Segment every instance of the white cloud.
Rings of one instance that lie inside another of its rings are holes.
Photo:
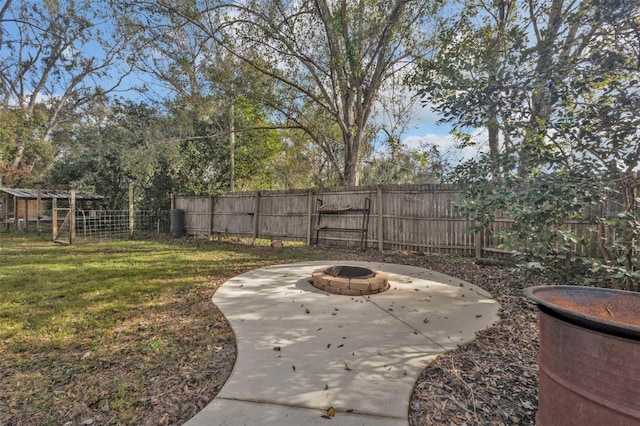
[[[423,144],[428,144],[437,146],[441,154],[453,164],[457,164],[466,160],[474,158],[481,152],[486,150],[487,133],[485,129],[478,129],[471,138],[475,142],[474,146],[459,147],[459,141],[455,139],[453,135],[449,134],[426,133],[422,135],[413,135],[402,138],[402,144],[409,148],[418,148]]]
[[[438,122],[442,117],[439,113],[433,112],[429,104],[424,104],[419,101],[417,101],[412,112],[412,119],[410,123],[410,127],[418,128],[422,123],[427,123],[434,124]]]

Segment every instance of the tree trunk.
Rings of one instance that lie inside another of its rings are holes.
[[[530,167],[535,161],[533,157],[536,149],[546,137],[548,128],[548,122],[551,116],[552,108],[552,93],[549,84],[553,79],[555,61],[554,60],[554,45],[559,35],[560,28],[566,18],[563,14],[563,5],[565,0],[553,0],[549,8],[547,20],[548,24],[543,33],[539,33],[536,26],[535,34],[537,38],[535,49],[538,55],[534,76],[534,80],[531,97],[531,112],[528,126],[526,130],[523,146],[520,155],[520,161],[518,173],[522,176],[528,173]],[[537,23],[538,18],[532,14],[531,19]],[[532,4],[530,0],[530,8]]]
[[[351,128],[355,127],[357,128],[354,133],[348,132],[343,132],[343,138],[345,142],[344,169],[343,169],[341,185],[352,186],[358,186],[360,182],[360,158],[359,154],[361,150],[362,144],[364,137],[363,129],[357,126],[351,126]]]
[[[345,143],[344,158],[344,167],[342,175],[342,185],[353,186],[357,186],[360,182],[360,177],[358,171],[358,152],[360,149],[356,134],[346,135],[345,133],[344,138]]]
[[[597,206],[597,211],[596,213],[598,221],[597,232],[597,245],[599,250],[605,261],[611,261],[613,257],[611,253],[607,248],[605,244],[606,242],[606,229],[604,221],[604,206],[603,202],[599,202]]]

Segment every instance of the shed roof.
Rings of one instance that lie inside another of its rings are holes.
[[[0,188],[0,192],[6,193],[15,197],[23,199],[29,199],[36,200],[38,197],[38,189]],[[70,191],[64,190],[41,189],[41,199],[70,199]],[[91,195],[76,191],[76,200],[81,200],[94,201],[103,200],[105,196],[97,195]]]

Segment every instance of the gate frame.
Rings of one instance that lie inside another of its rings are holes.
[[[69,208],[57,208],[57,198],[52,198],[52,236],[53,242],[63,244],[71,245],[75,243],[76,237],[76,194],[75,190],[70,190]],[[61,229],[68,223],[69,229],[69,238],[68,242],[63,240],[58,239]],[[59,230],[58,228],[58,211],[65,211],[66,209],[67,213]]]

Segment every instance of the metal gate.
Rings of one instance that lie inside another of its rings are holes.
[[[66,244],[74,244],[76,235],[75,227],[75,191],[71,189],[70,193],[69,204],[69,208],[57,208],[57,201],[54,197],[52,201],[52,228],[53,240],[55,243]],[[64,219],[60,225],[58,225],[58,218],[62,216],[64,214]]]

